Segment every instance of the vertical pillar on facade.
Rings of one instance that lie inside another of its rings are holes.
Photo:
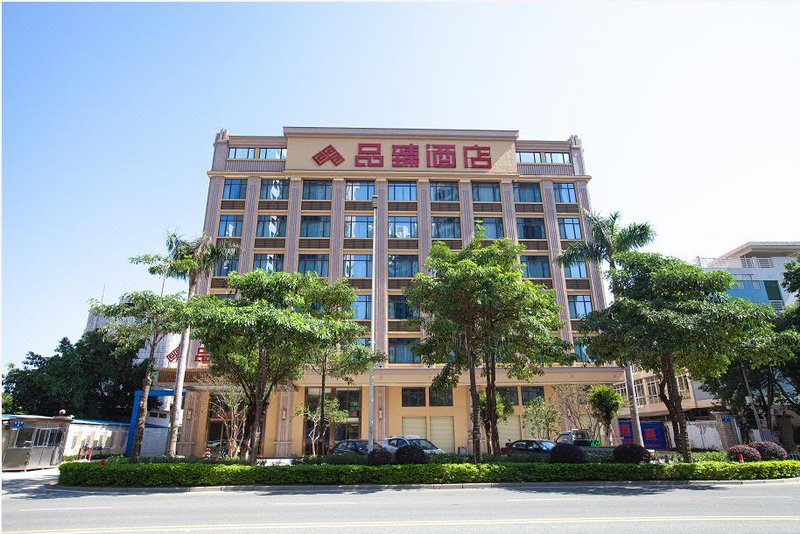
[[[210,397],[211,393],[208,391],[198,391],[198,410],[192,415],[196,420],[195,430],[194,433],[195,437],[194,456],[199,457],[203,456],[207,443],[209,415],[211,410],[210,403]]]
[[[179,436],[176,450],[177,454],[187,456],[192,454],[199,436],[197,436],[197,420],[200,415],[199,392],[190,390],[186,392],[184,403],[184,418],[183,423],[179,428]]]
[[[287,457],[291,456],[291,447],[292,407],[293,389],[290,385],[289,387],[281,387],[277,394],[277,412],[275,436],[275,455],[278,457]],[[262,440],[262,449],[266,442],[267,432]]]
[[[241,273],[245,273],[252,270],[253,260],[253,248],[257,223],[258,204],[259,200],[261,179],[255,175],[247,179],[247,186],[243,224],[242,239],[239,254],[239,263],[237,271]]]
[[[471,242],[474,230],[474,220],[472,200],[472,194],[471,181],[468,179],[461,179],[459,182],[459,195],[461,210],[461,219],[462,241],[464,246]]]
[[[332,283],[342,276],[343,268],[343,248],[345,187],[346,186],[344,178],[335,178],[333,181],[332,194],[332,208],[330,238],[329,277]]]
[[[585,175],[585,168],[582,145],[580,138],[576,134],[569,137],[570,147],[570,153],[574,174],[580,176]]]
[[[229,144],[229,134],[226,129],[222,129],[215,135],[214,151],[211,168],[213,170],[224,170],[225,163],[227,159]]]
[[[511,179],[503,179],[501,182],[501,196],[503,212],[504,235],[516,242],[518,238],[516,226],[516,218],[513,187],[513,183]]]
[[[203,232],[211,236],[216,237],[218,232],[220,206],[223,187],[224,178],[217,176],[210,177],[207,204],[203,228]],[[210,282],[209,278],[205,276],[201,276],[198,282],[198,294],[207,294]]]
[[[566,286],[562,269],[556,258],[562,253],[556,211],[553,184],[551,180],[542,180],[542,193],[546,226],[546,231],[551,261],[551,271],[556,303],[560,306],[559,318],[566,322],[560,332],[563,340],[571,341],[571,327],[567,299]]]
[[[384,353],[388,351],[387,345],[388,283],[388,181],[380,178],[375,181],[375,191],[378,198],[377,216],[374,222],[374,237],[376,241],[375,252],[376,256],[373,260],[373,270],[375,294],[375,316],[371,318],[375,323],[375,349]]]
[[[376,416],[375,425],[375,442],[383,441],[387,437],[386,430],[386,421],[388,416],[386,398],[386,386],[375,386],[375,412]]]
[[[302,197],[302,179],[299,177],[290,176],[289,193],[289,205],[287,217],[286,242],[286,256],[284,259],[284,270],[287,272],[296,272],[298,268],[298,253],[300,226],[300,217]]]
[[[432,241],[431,235],[430,200],[430,184],[428,179],[420,179],[417,183],[417,198],[419,209],[418,237],[419,241],[419,261],[420,269],[425,272],[423,265],[429,254]]]
[[[590,280],[592,292],[592,303],[593,309],[597,310],[604,309],[606,306],[604,283],[598,262],[588,262],[588,272]],[[580,180],[577,183],[577,199],[581,208],[586,211],[591,212],[591,205],[586,181]],[[590,221],[581,213],[581,218],[583,221],[583,229],[587,242],[591,241],[592,229]]]

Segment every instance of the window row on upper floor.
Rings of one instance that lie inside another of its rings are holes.
[[[286,148],[272,147],[230,147],[228,151],[228,159],[261,159],[282,160],[286,160]]]
[[[289,181],[285,179],[261,179],[259,200],[287,200],[289,192]],[[430,200],[434,202],[459,202],[458,181],[430,182]],[[540,184],[536,182],[521,182],[515,181],[513,185],[514,203],[542,203]],[[417,183],[413,181],[389,181],[388,186],[388,201],[417,201]],[[331,181],[307,180],[303,182],[302,196],[303,200],[332,200],[332,186]],[[500,186],[499,182],[472,182],[472,201],[477,202],[501,202]],[[374,193],[374,181],[347,181],[345,188],[345,200],[372,200]],[[247,179],[225,179],[223,187],[223,199],[228,200],[246,199]],[[577,203],[574,183],[554,183],[553,188],[555,203]]]
[[[418,237],[418,224],[416,216],[388,216],[388,238],[413,239]],[[331,216],[301,215],[300,237],[330,238]],[[431,239],[458,239],[462,238],[460,217],[431,217]],[[286,237],[286,215],[260,215],[257,222],[256,237]],[[372,238],[374,224],[371,216],[346,216],[344,224],[344,238]],[[516,222],[518,239],[546,239],[544,218],[519,217]],[[241,237],[243,226],[243,215],[220,215],[218,234],[221,237]],[[482,217],[475,220],[475,231],[480,225],[487,239],[498,239],[504,237],[503,219],[499,217]],[[560,239],[576,240],[582,238],[580,220],[576,218],[558,218]]]
[[[516,154],[517,163],[550,163],[567,164],[571,163],[570,153],[566,152],[551,152],[529,151],[517,151]]]
[[[331,215],[302,215],[300,219],[300,237],[330,238],[331,233]],[[418,216],[388,216],[388,238],[413,239],[418,237]],[[461,222],[460,217],[435,217],[431,217],[431,239],[462,239]],[[346,215],[344,219],[344,238],[372,238],[374,230],[374,217],[370,216]],[[286,237],[287,215],[259,215],[257,218],[256,237]],[[517,238],[524,240],[537,240],[546,239],[545,221],[542,217],[516,217]],[[221,237],[242,237],[244,215],[221,214],[217,235]],[[497,239],[505,237],[503,217],[475,217],[475,231],[481,226],[487,239]],[[582,236],[580,219],[573,217],[558,217],[559,238],[566,240],[581,240]]]
[[[371,278],[373,271],[373,254],[344,254],[343,259],[343,276],[347,278]],[[388,278],[411,278],[419,272],[419,261],[417,255],[408,255],[390,254],[388,258]],[[550,260],[548,256],[538,255],[520,255],[523,278],[551,278]],[[261,269],[270,272],[280,272],[284,270],[284,255],[279,253],[259,253],[253,255],[253,270]],[[298,270],[302,272],[313,271],[322,276],[328,276],[328,254],[305,254],[300,256],[302,260],[311,260],[311,263],[302,262]],[[239,270],[239,256],[237,255],[229,259],[223,260],[217,263],[214,270],[214,276],[227,276],[229,272]],[[564,277],[568,279],[588,277],[586,262],[577,262],[563,268]],[[575,308],[576,312],[585,308]]]

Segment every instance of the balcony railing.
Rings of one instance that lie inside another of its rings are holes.
[[[726,269],[731,268],[738,269],[745,268],[749,269],[760,268],[767,269],[774,268],[775,266],[772,258],[745,257],[731,258],[726,257],[716,258],[702,258],[698,257],[696,261],[698,265],[704,268],[711,268]]]

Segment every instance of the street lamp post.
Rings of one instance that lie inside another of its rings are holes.
[[[371,292],[370,329],[370,343],[373,354],[376,348],[376,320],[375,316],[376,298],[375,292],[376,258],[376,230],[378,199],[377,195],[373,195],[372,199],[373,221],[372,252]],[[371,360],[369,367],[369,383],[368,406],[368,450],[372,451],[374,447],[374,364]]]

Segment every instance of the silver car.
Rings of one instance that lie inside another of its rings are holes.
[[[423,450],[424,454],[444,454],[444,451],[439,448],[431,442],[420,436],[409,435],[405,436],[394,436],[386,438],[382,443],[382,447],[394,455],[398,448],[407,445],[415,446]]]

